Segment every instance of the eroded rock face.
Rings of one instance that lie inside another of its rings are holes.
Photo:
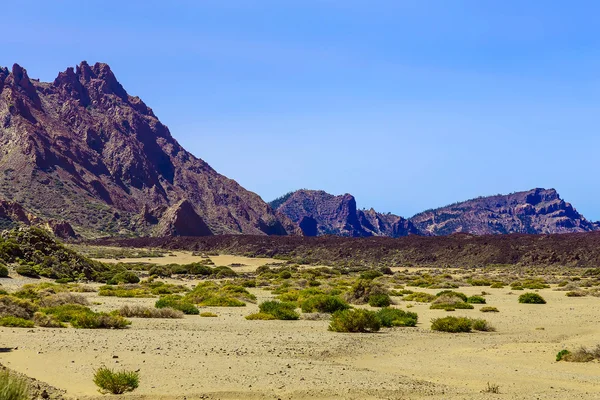
[[[403,218],[392,214],[384,214],[378,213],[373,210],[357,210],[355,198],[349,194],[335,196],[323,191],[305,190],[299,190],[289,195],[281,202],[273,203],[278,207],[277,211],[283,213],[299,226],[305,236],[333,235],[359,237],[380,236],[398,237],[419,233],[410,222]]]
[[[171,207],[163,214],[155,232],[157,236],[207,236],[212,235],[212,232],[200,216],[195,211],[191,203],[185,199]]]
[[[64,221],[49,220],[47,223],[47,228],[57,237],[63,239],[73,239],[78,237],[71,225],[68,222]]]
[[[90,66],[86,61],[74,68],[68,68],[51,83],[39,82],[29,78],[25,69],[15,64],[11,71],[0,67],[0,166],[0,195],[37,212],[41,218],[65,220],[78,229],[83,228],[87,235],[104,235],[113,233],[146,235],[156,231],[160,218],[140,218],[144,210],[165,210],[186,200],[212,233],[281,234],[297,232],[297,227],[283,215],[278,215],[257,195],[244,189],[234,181],[219,174],[206,163],[183,149],[152,111],[142,100],[127,93],[107,64],[99,63]]]
[[[538,189],[510,194],[478,198],[418,214],[409,219],[420,231],[434,235],[446,235],[458,232],[465,232],[479,235],[490,234],[523,233],[538,234],[580,232],[584,232],[597,230],[597,225],[587,220],[573,208],[571,204],[564,201],[554,189]]]

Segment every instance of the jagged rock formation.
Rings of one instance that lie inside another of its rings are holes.
[[[403,218],[392,214],[381,214],[372,210],[357,210],[355,198],[349,194],[335,196],[323,191],[306,190],[302,189],[286,195],[270,203],[274,207],[298,225],[305,236],[332,235],[358,237],[381,236],[399,237],[411,234],[418,234],[418,230],[414,228],[410,222]]]
[[[29,226],[32,225],[38,225],[43,227],[47,230],[51,232],[57,237],[64,239],[70,239],[75,238],[78,236],[68,222],[53,220],[49,220],[45,222],[36,216],[26,210],[19,204],[10,201],[0,200],[0,230],[7,229],[11,229],[21,225]]]
[[[282,215],[278,215],[257,195],[244,189],[234,181],[219,174],[206,163],[183,149],[149,107],[139,98],[129,95],[118,81],[108,65],[100,63],[90,66],[84,61],[75,68],[68,68],[51,83],[40,82],[29,78],[25,69],[15,64],[11,71],[0,67],[0,196],[17,202],[44,219],[66,220],[87,236],[107,234],[140,234],[175,232],[210,234],[233,233],[282,235],[297,232],[295,226]],[[191,216],[198,226],[183,226],[182,216]],[[173,211],[172,206],[183,204],[183,209]]]
[[[158,224],[155,232],[157,236],[204,236],[211,235],[211,231],[199,215],[195,211],[191,203],[186,200],[182,201],[166,210]]]
[[[587,220],[568,203],[561,199],[555,189],[542,189],[538,188],[529,191],[515,193],[508,195],[499,195],[475,199],[428,211],[416,215],[409,220],[421,231],[433,235],[446,235],[458,232],[465,232],[479,235],[490,234],[524,233],[537,234],[580,232],[597,231],[598,225]]]

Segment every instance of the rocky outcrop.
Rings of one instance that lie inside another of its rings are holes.
[[[30,79],[25,69],[15,64],[11,71],[0,67],[0,196],[19,203],[42,218],[66,221],[85,236],[116,234],[148,235],[153,232],[162,232],[166,222],[157,230],[160,219],[148,214],[151,209],[158,215],[186,200],[185,213],[190,206],[194,213],[209,228],[182,230],[186,232],[250,234],[279,234],[296,233],[298,228],[283,215],[278,215],[257,195],[244,189],[234,181],[218,173],[202,160],[195,157],[180,146],[150,108],[139,98],[128,94],[107,64],[99,63],[90,65],[84,61],[75,68],[66,68],[51,84]]]
[[[524,233],[539,234],[597,231],[598,225],[587,220],[573,208],[571,204],[564,201],[554,189],[542,189],[538,188],[529,191],[515,193],[508,195],[499,195],[474,199],[433,210],[428,210],[409,219],[420,231],[434,235],[446,235],[458,232],[470,233],[479,235],[490,234]]]
[[[155,232],[157,236],[207,236],[212,235],[212,232],[200,216],[195,211],[191,203],[186,200],[184,200],[166,210],[158,224]]]
[[[284,214],[299,226],[305,236],[333,235],[357,237],[382,236],[398,237],[413,234],[418,234],[418,230],[414,228],[410,222],[403,218],[392,214],[381,214],[372,210],[357,210],[355,198],[349,194],[338,196],[332,195],[323,191],[306,190],[302,189],[286,195],[270,203],[273,206],[277,207],[277,211]]]
[[[46,228],[50,231],[57,237],[61,239],[74,239],[78,237],[71,225],[68,222],[64,221],[49,220],[46,224]]]

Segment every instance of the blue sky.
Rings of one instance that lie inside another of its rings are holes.
[[[3,5],[3,35],[0,65],[11,66],[15,61],[27,68],[29,75],[47,81],[82,60],[107,62],[130,94],[140,96],[169,128],[174,137],[190,151],[267,201],[297,188],[322,189],[335,194],[353,193],[359,206],[410,216],[422,210],[482,195],[513,192],[538,187],[553,187],[589,219],[600,220],[598,169],[600,102],[600,3],[593,1],[438,0],[404,1],[273,0],[133,1],[74,2],[14,1]]]

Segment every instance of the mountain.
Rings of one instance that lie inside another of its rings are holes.
[[[285,195],[269,203],[273,208],[282,213],[299,226],[305,236],[334,235],[356,237],[383,236],[397,237],[420,233],[410,222],[403,218],[395,215],[378,213],[373,210],[357,210],[355,198],[349,194],[337,196],[321,191],[302,189]]]
[[[479,235],[490,234],[524,233],[539,234],[581,232],[586,232],[598,230],[598,224],[587,220],[573,208],[571,204],[562,200],[556,190],[539,188],[528,191],[515,193],[507,195],[499,195],[479,198],[424,212],[413,216],[410,220],[421,232],[433,235],[447,235],[458,232],[470,233]]]
[[[144,235],[181,234],[267,234],[282,235],[299,232],[285,216],[278,214],[256,194],[246,190],[233,180],[219,174],[204,161],[195,157],[180,146],[150,108],[139,98],[128,94],[107,64],[99,63],[91,66],[84,61],[75,68],[68,68],[49,83],[28,78],[27,70],[16,64],[11,69],[0,67],[0,198],[19,204],[40,218],[67,221],[80,233],[90,236],[106,234]]]

